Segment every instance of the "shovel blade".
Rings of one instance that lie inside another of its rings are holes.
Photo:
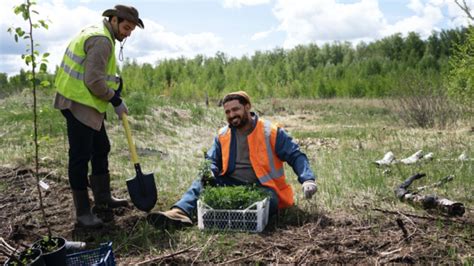
[[[135,206],[140,210],[145,212],[149,212],[155,206],[157,199],[157,192],[154,178],[153,174],[142,174],[127,180],[126,182],[129,194],[132,201]]]

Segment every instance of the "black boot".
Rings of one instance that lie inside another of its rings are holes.
[[[74,203],[76,211],[76,224],[81,227],[90,228],[98,228],[103,226],[103,221],[93,214],[92,214],[87,190],[72,190],[73,198]]]
[[[111,195],[110,182],[110,177],[108,173],[103,175],[90,175],[90,185],[94,195],[95,205],[103,207],[110,209],[121,207],[128,207],[128,202],[124,199],[120,199],[116,198]]]

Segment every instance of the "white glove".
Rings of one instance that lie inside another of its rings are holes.
[[[305,196],[306,199],[310,199],[317,191],[317,186],[315,182],[316,181],[310,180],[306,181],[302,184],[302,186],[303,192]]]
[[[123,102],[119,105],[115,107],[114,106],[115,112],[120,120],[122,117],[123,112],[124,113],[128,114],[128,109],[124,101],[121,101]]]

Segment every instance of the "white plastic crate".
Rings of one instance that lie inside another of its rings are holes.
[[[203,229],[211,229],[237,231],[258,232],[263,231],[268,222],[269,210],[269,199],[265,198],[264,200],[256,202],[243,210],[230,210],[214,209],[209,206],[200,200],[197,203],[198,208],[197,212],[198,220],[198,228]]]

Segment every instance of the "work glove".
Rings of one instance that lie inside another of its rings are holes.
[[[311,199],[313,195],[317,192],[317,186],[315,182],[316,181],[310,180],[306,181],[302,184],[302,186],[303,192],[305,196],[306,199]]]
[[[117,97],[121,97],[121,93],[123,88],[123,81],[121,77],[119,77],[119,84],[118,88],[115,92],[115,94]]]
[[[121,104],[115,107],[114,106],[115,112],[117,115],[119,119],[121,119],[123,114],[124,113],[128,114],[128,109],[124,101],[122,100]]]

